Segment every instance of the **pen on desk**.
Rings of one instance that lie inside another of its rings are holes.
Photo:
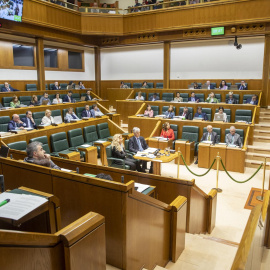
[[[10,203],[10,199],[7,199],[1,202],[0,203],[0,207],[8,203],[9,201]]]

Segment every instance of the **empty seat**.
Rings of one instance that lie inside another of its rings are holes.
[[[135,82],[134,84],[133,82],[133,88],[141,88],[142,87],[142,83]]]
[[[183,140],[191,142],[195,141],[194,147],[195,145],[195,152],[197,152],[199,141],[199,127],[193,126],[183,126],[182,131],[182,135],[181,140]]]
[[[188,102],[188,93],[180,93],[180,97],[184,98],[183,99],[183,102]]]
[[[129,170],[130,168],[130,166],[129,165],[125,165],[124,161],[126,160],[122,159],[116,158],[112,156],[112,149],[111,145],[106,147],[106,151],[108,164],[109,167],[113,167],[118,168],[125,169]],[[116,161],[121,164],[115,164],[114,161]]]
[[[164,100],[168,102],[172,101],[174,98],[174,97],[173,93],[163,93],[162,96],[162,100]]]
[[[26,91],[37,91],[37,85],[35,84],[26,84]]]
[[[69,145],[67,140],[66,133],[64,132],[59,132],[61,133],[52,134],[50,137],[51,143],[51,147],[53,152],[52,154],[56,156],[60,155],[58,154],[60,153],[67,154],[75,151],[69,151]]]
[[[29,140],[29,143],[37,141],[38,142],[42,143],[43,150],[45,150],[45,152],[49,154],[51,153],[50,148],[48,143],[48,139],[47,136],[42,136],[34,138],[33,138]]]
[[[144,98],[145,101],[146,99],[146,93],[145,92],[141,92],[141,94]],[[135,93],[135,99],[137,95],[138,97],[138,92]]]
[[[231,87],[232,83],[228,82],[226,83],[228,87],[229,90]]]
[[[190,115],[190,119],[193,119],[193,107],[188,107],[188,110],[191,116]],[[183,111],[184,107],[180,107],[179,110],[179,115],[182,115],[183,113]]]
[[[151,106],[151,108],[153,111],[153,116],[159,115],[159,106]]]
[[[251,99],[253,95],[249,95],[251,94],[247,95],[243,95],[243,104],[245,104],[248,98],[249,99],[250,98]]]
[[[242,129],[236,129],[235,132],[240,135],[241,140],[244,145],[244,130]],[[230,133],[230,129],[225,129],[225,134],[224,141],[225,143],[226,135],[226,134]]]
[[[235,122],[242,121],[251,122],[252,118],[252,111],[250,110],[242,110],[238,109],[237,111],[236,109],[235,116]]]
[[[205,100],[205,95],[202,93],[195,93],[196,97],[199,98],[200,102],[204,102]]]
[[[224,109],[225,114],[226,112],[228,122],[231,122],[231,109]],[[219,112],[218,111],[218,109],[216,109],[215,113]]]
[[[154,88],[154,83],[152,82],[147,82],[148,89],[149,88]]]
[[[221,101],[221,94],[215,94],[215,96],[220,104]]]
[[[53,90],[54,83],[50,83],[49,85],[49,89],[52,90]]]
[[[159,89],[163,89],[163,83],[156,83],[156,88]]]
[[[85,110],[85,107],[77,107],[76,110],[76,115],[81,119],[82,118],[81,115],[82,111]]]
[[[69,84],[65,83],[60,83],[61,88],[62,90],[66,90],[67,89],[67,85]]]
[[[58,110],[53,110],[51,111],[51,115],[52,117],[61,116],[62,118],[61,111],[60,109],[56,109]]]
[[[91,125],[91,126],[84,127],[83,130],[84,139],[85,143],[90,145],[93,146],[95,141],[99,140],[98,139],[98,135],[97,132],[96,127],[95,125]],[[100,151],[100,146],[97,146],[98,153],[98,157],[99,157]]]
[[[84,142],[82,130],[81,128],[76,128],[78,129],[69,130],[67,134],[68,134],[68,139],[70,147],[69,150],[75,151],[79,151],[77,149],[78,147],[82,147],[85,148],[82,146],[84,143]],[[82,152],[80,152],[81,157],[85,157],[85,152],[80,151]]]
[[[45,84],[45,90],[48,90],[48,84]]]
[[[240,95],[238,94],[233,94],[233,98],[235,99],[237,104],[239,104]],[[227,93],[226,96],[226,100],[229,99],[229,95]]]
[[[29,106],[32,99],[32,97],[30,96],[21,96],[19,97],[21,104],[23,104]]]
[[[164,113],[168,110],[169,106],[163,106],[162,109],[162,114],[166,114]],[[176,111],[175,108],[175,106],[173,106],[174,112]]]
[[[202,108],[202,112],[206,113],[207,116],[209,121],[212,121],[212,109],[210,108]]]
[[[45,115],[45,112],[34,112],[33,114],[33,118],[37,126],[41,124],[42,119]]]
[[[214,128],[213,126],[213,131],[217,133],[218,137],[218,141],[220,142],[221,134],[221,129],[219,128]],[[203,133],[206,133],[207,131],[207,127],[204,127],[203,129]]]
[[[2,99],[2,103],[4,107],[10,107],[10,102],[12,101],[12,97],[3,97]]]
[[[215,83],[211,83],[210,84],[210,85],[214,86],[215,89],[217,84]]]
[[[173,149],[175,149],[175,141],[177,138],[178,140],[178,125],[170,124],[171,129],[174,131],[175,140],[173,141]]]
[[[80,95],[79,93],[73,93],[72,96],[73,99],[77,101],[76,102],[80,101],[81,100]]]
[[[1,116],[0,119],[0,132],[7,132],[8,130],[8,124],[10,120],[10,117],[8,116]]]
[[[112,138],[108,125],[108,123],[100,123],[102,124],[97,124],[97,132],[99,139],[99,140],[103,140],[106,141],[110,138]]]
[[[17,141],[19,142],[15,142],[7,144],[7,146],[11,149],[22,151],[26,151],[27,145],[26,141]]]

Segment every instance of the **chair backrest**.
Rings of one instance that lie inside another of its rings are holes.
[[[193,107],[188,107],[188,111],[189,111],[191,115],[191,119],[193,119]],[[179,110],[179,114],[180,116],[183,112],[184,107],[180,107]]]
[[[111,136],[110,133],[108,125],[108,123],[100,123],[102,124],[97,124],[97,131],[99,139],[105,139]]]
[[[240,95],[238,94],[233,94],[233,98],[235,99],[237,104],[239,104]],[[226,94],[226,99],[228,99],[229,98],[229,94]]]
[[[49,98],[51,101],[51,103],[56,96],[55,94],[51,94],[50,93]]]
[[[171,129],[174,131],[174,134],[176,140],[178,137],[178,125],[170,124]]]
[[[66,90],[67,89],[67,85],[69,84],[65,83],[60,83],[61,88],[62,90]]]
[[[48,90],[48,84],[45,84],[45,90]]]
[[[186,139],[190,141],[198,142],[199,138],[199,127],[193,126],[183,126],[182,131],[182,139]]]
[[[82,133],[82,129],[80,128],[76,128],[78,129],[69,130],[68,133],[68,137],[69,145],[72,147],[77,147],[83,144],[84,144],[83,134]]]
[[[66,116],[67,111],[68,113],[68,109],[63,109],[62,111],[63,115],[63,118],[67,117]]]
[[[63,99],[65,95],[66,96],[68,94],[60,94],[60,98]]]
[[[25,105],[29,106],[32,99],[32,97],[30,96],[20,96],[19,98],[21,103]]]
[[[26,84],[26,91],[37,91],[37,85],[35,84]]]
[[[11,149],[22,151],[26,151],[27,144],[26,141],[18,141],[16,142],[15,142],[7,144],[7,146]]]
[[[58,152],[66,150],[68,150],[69,147],[67,139],[66,134],[65,132],[59,132],[61,133],[56,133],[51,135],[50,137],[52,150],[54,152]]]
[[[84,107],[77,107],[76,110],[76,115],[81,119],[82,118],[81,115],[82,111],[86,108]]]
[[[169,106],[163,106],[162,109],[162,114],[166,114],[164,113],[168,110]],[[173,106],[174,112],[176,111],[175,108],[175,106]]]
[[[154,88],[154,83],[152,82],[147,82],[148,89],[149,88]]]
[[[214,128],[213,126],[213,131],[216,132],[219,137],[219,141],[220,141],[221,133],[221,128]],[[203,133],[207,132],[207,127],[204,127],[203,129]]]
[[[131,87],[131,83],[124,83],[124,85],[127,85],[130,89]]]
[[[111,145],[110,145],[106,147],[106,152],[107,158],[112,158],[112,149]],[[111,166],[113,162],[113,160],[111,159],[106,160],[108,161],[108,166]]]
[[[10,107],[10,102],[12,101],[12,97],[3,97],[2,99],[2,103],[4,107]]]
[[[53,117],[57,116],[61,116],[62,118],[61,111],[62,110],[58,109],[56,110],[52,110],[51,113],[52,118]]]
[[[147,93],[143,92],[141,93],[144,98],[145,101],[146,99],[146,94]],[[138,92],[135,93],[135,99],[137,95],[138,97]]]
[[[151,106],[151,107],[153,111],[153,116],[155,116],[159,114],[159,106]]]
[[[148,96],[148,100],[150,97],[151,99],[154,93],[149,93]],[[160,98],[160,94],[158,93],[156,93],[159,98]]]
[[[229,90],[231,87],[232,83],[228,82],[226,83],[228,87]]]
[[[34,119],[37,126],[41,124],[42,119],[45,115],[45,112],[34,112],[33,115],[33,119]]]
[[[84,138],[85,143],[91,143],[97,140],[98,140],[98,136],[97,132],[96,127],[95,125],[90,125],[92,126],[88,126],[83,128]]]
[[[174,97],[173,93],[163,93],[162,96],[162,100],[164,100],[168,102],[172,101],[174,98]]]
[[[224,113],[225,112],[227,116],[228,122],[231,122],[231,109],[224,109]],[[216,114],[218,111],[218,109],[216,109],[215,112]]]
[[[29,140],[29,143],[37,141],[42,143],[42,146],[46,153],[50,154],[51,153],[50,148],[48,143],[48,139],[47,136],[43,136],[39,137],[33,138]]]
[[[214,83],[210,83],[210,85],[214,86],[216,89],[216,85],[218,84]]]
[[[219,104],[221,101],[221,94],[215,94],[215,96],[218,100]]]
[[[7,132],[8,130],[8,124],[10,120],[10,117],[8,116],[1,116],[0,119],[0,131],[3,132]]]
[[[163,83],[156,83],[156,88],[161,89],[163,89]]]
[[[54,85],[54,83],[50,83],[49,86],[49,87],[51,91]]]
[[[19,117],[21,121],[23,117],[24,119],[26,116],[26,114],[19,114]]]
[[[0,88],[1,90],[4,86],[5,88],[4,84],[0,84]]]
[[[244,145],[244,130],[242,129],[237,129],[236,128],[235,133],[239,134],[242,142]],[[225,134],[224,141],[225,143],[226,136],[229,132],[230,134],[230,129],[225,129]]]
[[[188,102],[188,93],[180,93],[180,97],[184,98],[183,99],[183,102]]]
[[[238,109],[237,111],[236,109],[235,116],[235,122],[240,121],[242,121],[251,122],[252,118],[252,111],[250,110],[242,110]]]
[[[129,139],[126,139],[124,142],[125,149],[128,150],[129,148]]]
[[[202,93],[197,93],[195,94],[198,99],[199,97],[200,102],[204,102],[205,100],[205,95]]]
[[[142,83],[134,82],[133,84],[133,88],[141,88],[142,87]]]
[[[74,98],[77,102],[81,100],[80,95],[79,93],[74,93],[72,94],[73,100]]]
[[[253,95],[247,94],[249,95],[243,95],[243,104],[245,104],[247,100],[247,99],[252,98]]]
[[[209,121],[212,121],[212,109],[210,108],[202,108],[202,112],[206,113]]]

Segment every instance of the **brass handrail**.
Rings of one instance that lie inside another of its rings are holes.
[[[250,126],[248,126],[246,135],[243,148],[246,149],[247,149],[246,144],[247,144],[247,140],[249,135]]]

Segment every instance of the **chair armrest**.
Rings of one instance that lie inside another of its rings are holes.
[[[60,157],[58,152],[52,152],[54,153],[50,153],[50,155],[56,157]]]
[[[79,150],[78,151],[77,147],[70,147],[69,150],[72,151],[78,152]]]

